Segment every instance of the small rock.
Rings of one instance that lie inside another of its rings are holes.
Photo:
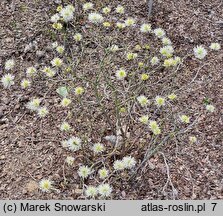
[[[37,50],[36,52],[36,56],[39,58],[41,58],[45,56],[45,52],[40,50]]]
[[[10,101],[9,98],[3,97],[5,98],[2,98],[3,103],[6,105],[8,105]]]
[[[55,0],[53,1],[57,4],[61,4],[61,0]]]
[[[82,194],[83,192],[83,190],[81,189],[75,189],[75,193],[78,194]]]
[[[15,105],[15,110],[19,109],[20,108],[20,104],[19,103]]]
[[[48,52],[52,51],[52,47],[51,46],[47,46],[46,49],[47,53]]]
[[[155,169],[155,165],[149,161],[148,160],[148,165],[151,170],[154,170]]]
[[[124,191],[122,191],[121,194],[124,199],[126,196],[126,192]]]
[[[109,136],[105,136],[104,139],[110,142],[114,145],[116,144],[117,137],[115,135],[111,135]]]
[[[33,192],[37,190],[38,189],[38,185],[35,181],[31,181],[27,183],[26,188],[28,192]]]
[[[5,155],[1,155],[0,158],[0,160],[3,160],[7,157]]]

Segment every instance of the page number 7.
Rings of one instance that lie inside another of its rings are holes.
[[[213,205],[212,210],[213,211],[214,211],[217,204],[218,203],[210,203]]]

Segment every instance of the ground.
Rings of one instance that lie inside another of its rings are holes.
[[[180,99],[183,106],[187,105],[195,110],[198,103],[202,104],[204,100],[209,100],[216,106],[216,112],[210,115],[201,115],[193,132],[198,137],[198,143],[191,145],[185,137],[166,144],[161,151],[152,156],[133,181],[127,182],[120,182],[115,185],[114,199],[223,199],[223,162],[222,151],[223,137],[222,109],[223,84],[222,77],[223,55],[222,51],[218,53],[211,53],[208,58],[200,65],[188,57],[182,74],[175,76],[178,81],[175,87],[182,93]],[[40,82],[35,88],[31,88],[26,94],[20,90],[7,91],[0,87],[0,146],[1,150],[0,157],[0,199],[83,199],[77,176],[72,168],[67,171],[72,179],[67,185],[63,185],[63,168],[64,158],[67,154],[60,146],[59,140],[63,138],[58,133],[56,126],[65,115],[62,110],[55,110],[56,116],[51,114],[50,121],[44,122],[27,113],[24,104],[28,102],[29,96],[38,95],[48,98],[49,104],[57,101],[56,93]],[[16,61],[20,62],[16,69],[19,79],[21,72],[31,64],[43,64],[52,57],[49,51],[49,46],[52,35],[49,29],[49,17],[60,1],[34,0],[2,0],[0,4],[0,49],[0,75],[2,72],[3,64],[9,57],[14,57]],[[209,46],[211,42],[219,41],[222,45],[223,23],[223,4],[221,0],[156,0],[150,20],[152,25],[164,28],[177,48],[177,52],[186,55],[188,50],[192,50],[195,45],[202,44]],[[141,0],[124,0],[122,2],[134,16],[140,19],[148,19],[145,1]],[[56,191],[45,194],[38,189],[38,182],[44,177],[50,176],[59,187],[60,192]],[[117,5],[117,1],[105,1],[104,4]]]

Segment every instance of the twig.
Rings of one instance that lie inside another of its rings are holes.
[[[163,194],[166,187],[167,189],[168,183],[170,183],[172,190],[173,195],[173,199],[177,198],[175,197],[178,193],[174,186],[173,185],[170,175],[170,171],[169,166],[168,164],[165,156],[164,153],[160,152],[159,152],[163,157],[167,172],[167,181],[163,188]]]
[[[148,150],[146,152],[145,156],[142,162],[141,163],[133,173],[130,177],[129,180],[133,179],[136,175],[138,171],[146,162],[147,160],[148,162],[148,159],[156,153],[162,146],[170,137],[172,134],[173,133],[169,133],[160,143],[161,144],[158,144],[152,151],[149,147]]]
[[[149,8],[148,13],[149,18],[151,15],[153,3],[153,0],[149,0],[148,3],[148,10]]]

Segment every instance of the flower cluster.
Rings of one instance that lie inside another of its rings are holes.
[[[45,117],[49,112],[50,111],[46,108],[48,107],[42,106],[42,107],[40,106],[41,100],[42,99],[36,98],[32,99],[32,100],[28,102],[26,106],[29,110],[34,111],[37,113],[40,118]]]
[[[90,197],[95,198],[98,194],[103,197],[109,197],[111,195],[112,189],[110,185],[108,184],[100,184],[98,187],[90,186],[87,187],[85,191],[85,193],[86,197]]]
[[[121,160],[117,160],[113,163],[113,167],[115,171],[121,171],[125,169],[131,169],[135,167],[136,163],[136,162],[135,158],[134,158],[130,156],[127,156],[125,157]]]
[[[154,135],[158,135],[162,132],[161,131],[156,121],[150,121],[149,124],[149,126],[151,130],[154,134]]]
[[[93,12],[89,14],[88,17],[89,22],[93,23],[94,24],[98,24],[102,23],[104,19],[102,15],[98,13]]]

